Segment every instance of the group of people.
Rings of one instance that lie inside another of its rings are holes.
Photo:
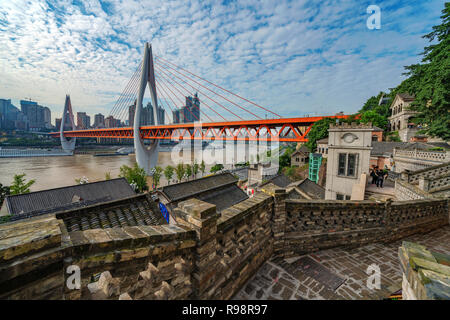
[[[388,175],[387,170],[380,169],[378,166],[376,166],[372,169],[370,169],[370,175],[372,178],[372,180],[371,184],[376,184],[377,187],[383,188],[383,183],[387,176]]]

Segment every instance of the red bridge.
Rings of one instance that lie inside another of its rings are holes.
[[[147,126],[140,126],[141,139],[147,139],[188,140],[213,140],[240,141],[263,141],[276,140],[282,142],[307,142],[306,136],[314,123],[325,117],[304,117],[302,118],[284,118],[264,120],[254,120],[222,122],[171,124],[167,125]],[[90,129],[86,130],[64,131],[64,137],[97,138],[133,138],[133,127],[123,127],[120,128]],[[335,116],[331,118],[346,118],[349,116]],[[59,133],[53,132],[51,136],[58,137]]]

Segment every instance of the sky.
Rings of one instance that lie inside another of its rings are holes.
[[[357,112],[368,98],[398,85],[403,79],[404,66],[417,63],[421,60],[420,54],[428,43],[422,36],[431,31],[433,25],[439,24],[444,1],[374,1],[303,1],[204,1],[168,0],[84,1],[0,0],[0,98],[11,99],[17,107],[20,99],[29,98],[51,108],[53,119],[61,116],[66,94],[70,94],[74,112],[83,111],[93,115],[100,112],[107,116],[141,60],[144,43],[151,42],[154,53],[285,117],[308,115],[330,115],[340,111],[351,113]],[[368,5],[377,5],[381,10],[381,29],[368,29],[366,22],[370,15],[367,11]]]

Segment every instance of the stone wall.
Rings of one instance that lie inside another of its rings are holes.
[[[269,257],[286,257],[338,246],[359,246],[367,243],[392,241],[417,232],[426,232],[448,223],[449,211],[447,200],[425,200],[390,202],[303,200],[287,200],[285,189],[276,189],[267,194],[258,192],[251,198],[218,213],[214,205],[194,199],[181,202],[172,214],[178,225],[142,226],[86,230],[68,232],[63,219],[51,214],[0,225],[0,299],[221,299],[230,299]],[[81,287],[77,289],[70,288],[65,284],[73,282],[72,271],[66,272],[75,266],[80,269]]]
[[[402,290],[402,300],[450,300],[450,256],[442,253],[430,251],[425,247],[421,245],[404,241],[399,249],[398,254],[403,275]]]
[[[178,223],[185,225],[197,231],[197,245],[195,252],[194,271],[193,275],[194,293],[193,297],[199,299],[230,299],[272,254],[273,248],[272,225],[271,225],[273,198],[260,192],[251,198],[222,211],[221,215],[217,214],[215,206],[199,200],[193,199],[180,203],[179,208],[174,211]]]
[[[195,245],[195,232],[189,229],[173,225],[155,226],[142,226],[67,232],[64,223],[53,214],[30,219],[0,225],[0,299],[118,299],[123,293],[134,299],[169,299],[188,298],[192,292],[191,275],[193,254],[192,249]],[[71,283],[71,273],[66,273],[74,266],[80,270],[81,285],[80,289],[69,289],[66,283]]]
[[[286,200],[286,217],[283,253],[285,257],[308,253],[318,250],[339,246],[354,247],[373,242],[387,242],[402,238],[414,233],[430,231],[444,225],[448,224],[448,205],[447,200],[425,200],[390,202],[384,203],[369,201]]]

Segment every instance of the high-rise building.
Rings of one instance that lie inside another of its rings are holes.
[[[51,119],[51,110],[47,107],[43,107],[44,123],[45,128],[50,129],[52,128]]]
[[[87,115],[86,112],[77,112],[77,128],[81,130],[90,128],[90,116]]]
[[[55,123],[56,131],[59,131],[60,129],[62,118],[55,118]]]
[[[155,125],[155,121],[153,111],[153,107],[151,103],[152,102],[148,102],[146,106],[142,109],[141,120],[140,126],[151,125]],[[128,109],[128,118],[129,126],[133,126],[134,125],[134,121],[136,100],[134,104],[129,106]],[[159,122],[160,124],[164,124],[165,111],[160,105],[157,109],[157,117],[159,118]]]
[[[194,97],[189,96],[185,97],[186,99],[186,105],[181,108],[176,110],[172,112],[173,118],[174,123],[189,123],[197,121],[200,121],[200,101],[196,92]]]
[[[21,107],[21,111],[26,115],[29,122],[29,131],[38,131],[44,128],[48,128],[50,126],[51,112],[49,108],[38,105],[36,102],[29,100],[20,100]]]
[[[121,124],[120,119],[115,119],[113,116],[109,116],[105,118],[105,127],[108,128],[120,127]]]
[[[96,128],[104,128],[105,126],[105,117],[101,113],[94,115],[94,125],[92,125]]]
[[[28,130],[28,124],[27,117],[17,108],[12,104],[10,99],[0,99],[0,129],[4,129],[9,130],[16,129],[18,124],[20,130]]]

